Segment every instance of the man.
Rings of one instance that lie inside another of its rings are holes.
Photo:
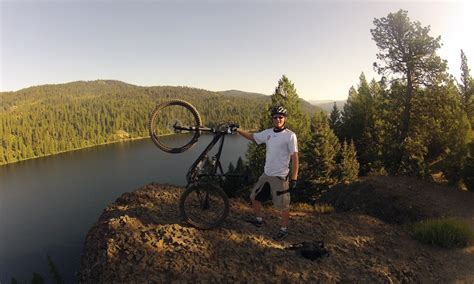
[[[288,113],[284,107],[280,106],[276,106],[270,110],[273,127],[257,133],[252,134],[241,130],[237,130],[238,133],[247,139],[258,144],[266,143],[266,156],[264,172],[252,190],[250,197],[256,219],[249,222],[260,228],[263,224],[262,203],[271,193],[273,204],[281,213],[281,227],[278,233],[273,238],[279,241],[284,239],[288,234],[289,210],[290,198],[289,189],[294,190],[296,187],[296,183],[298,175],[298,155],[297,138],[295,133],[285,127]],[[291,173],[289,168],[290,162],[291,158]]]

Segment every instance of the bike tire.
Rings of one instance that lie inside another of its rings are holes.
[[[189,103],[183,100],[171,100],[158,104],[152,112],[149,123],[149,133],[152,140],[157,147],[162,150],[169,153],[181,153],[191,148],[198,140],[200,136],[199,128],[201,124],[201,118],[196,108]],[[169,134],[176,134],[173,126],[178,125],[188,127],[192,127],[196,130],[190,131],[183,131],[179,137],[170,137]]]
[[[207,183],[199,183],[190,186],[184,191],[180,198],[179,204],[181,216],[185,222],[197,228],[205,230],[211,229],[220,225],[226,218],[229,212],[229,201],[227,196],[221,188],[213,184]],[[206,203],[206,196],[210,197]]]

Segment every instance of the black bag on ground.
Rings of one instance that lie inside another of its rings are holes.
[[[330,252],[326,249],[323,241],[313,241],[309,242],[307,241],[303,241],[305,242],[296,243],[292,244],[285,249],[294,250],[296,250],[305,258],[309,259],[313,261],[317,259],[321,258],[325,256],[328,257]]]

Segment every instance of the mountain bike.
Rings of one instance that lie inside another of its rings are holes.
[[[220,185],[225,177],[239,175],[224,174],[220,160],[226,134],[233,134],[240,125],[232,123],[222,123],[213,128],[202,126],[201,118],[195,107],[183,100],[172,100],[158,104],[151,114],[149,129],[151,139],[158,148],[169,153],[182,153],[194,146],[203,132],[211,133],[213,137],[211,141],[190,167],[186,175],[187,185],[179,200],[179,210],[184,221],[200,229],[210,229],[222,224],[229,212],[229,202],[228,197]],[[208,158],[208,154],[219,142],[218,151],[212,158],[212,168],[206,172],[202,167]]]

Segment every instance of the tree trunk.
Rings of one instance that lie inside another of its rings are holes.
[[[407,156],[405,145],[405,141],[408,136],[410,128],[410,120],[412,103],[413,89],[413,84],[411,76],[411,71],[410,68],[407,72],[407,84],[406,93],[404,99],[404,108],[402,114],[402,121],[401,125],[399,141],[400,145],[399,164],[399,171],[402,170],[402,163],[406,160]]]

